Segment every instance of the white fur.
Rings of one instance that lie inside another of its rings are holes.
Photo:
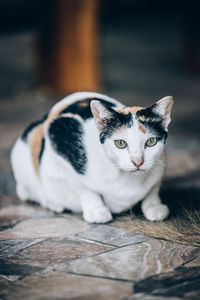
[[[11,153],[11,162],[17,185],[17,195],[22,200],[32,199],[38,202],[43,206],[60,213],[65,208],[77,212],[83,212],[83,216],[86,221],[93,223],[104,223],[112,220],[112,213],[119,213],[130,208],[139,201],[143,200],[142,208],[146,218],[153,221],[164,219],[168,214],[168,208],[160,203],[160,199],[158,195],[160,183],[164,170],[164,146],[162,142],[158,142],[154,147],[145,148],[144,145],[147,139],[153,136],[149,133],[144,134],[138,127],[138,123],[135,119],[134,126],[125,130],[121,130],[116,133],[102,145],[99,140],[99,133],[97,127],[93,118],[83,122],[84,133],[84,144],[86,148],[88,161],[86,174],[82,175],[77,173],[69,162],[57,154],[52,147],[48,135],[48,126],[46,127],[45,136],[46,141],[39,172],[39,178],[36,174],[32,164],[29,147],[20,137],[15,144]],[[87,97],[98,97],[112,102],[122,109],[123,105],[115,100],[103,95],[95,93],[75,93],[63,99],[54,106],[51,111],[55,110],[61,105],[83,99]],[[128,147],[124,149],[118,149],[114,144],[114,139],[123,139],[128,143]],[[131,161],[140,158],[144,156],[144,163],[138,171]]]

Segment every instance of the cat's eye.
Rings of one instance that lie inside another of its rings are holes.
[[[156,137],[152,137],[147,140],[145,145],[149,147],[155,146],[157,143],[157,138]]]
[[[123,140],[115,140],[114,142],[116,147],[120,149],[124,149],[127,145],[127,143]]]

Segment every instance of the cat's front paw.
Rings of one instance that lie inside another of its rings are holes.
[[[169,210],[167,206],[163,204],[158,204],[160,205],[150,206],[144,211],[145,218],[146,217],[148,220],[153,221],[161,221],[166,218],[169,214]]]
[[[83,213],[83,217],[87,222],[92,223],[106,223],[112,220],[112,215],[108,208],[104,206],[103,207],[97,208],[91,209],[93,210],[88,210]]]

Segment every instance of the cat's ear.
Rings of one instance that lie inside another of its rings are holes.
[[[156,104],[153,109],[153,111],[161,116],[163,120],[163,124],[166,130],[171,120],[171,116],[170,118],[172,108],[174,103],[174,100],[172,96],[167,96],[156,102]]]
[[[113,112],[115,112],[111,109],[113,108],[107,107],[101,103],[102,102],[96,100],[92,100],[90,105],[92,113],[94,117],[96,123],[99,130],[102,131],[106,125],[107,121],[113,117]]]

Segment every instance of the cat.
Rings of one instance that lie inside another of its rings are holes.
[[[69,95],[59,102],[41,119],[30,124],[16,142],[11,152],[11,163],[16,182],[16,193],[21,200],[33,200],[39,203],[44,207],[59,213],[66,209],[83,214],[83,218],[90,223],[106,223],[113,219],[112,213],[120,213],[129,209],[141,200],[141,207],[145,217],[151,221],[159,221],[167,217],[169,213],[168,207],[162,203],[159,194],[159,190],[165,167],[165,156],[164,145],[167,139],[168,125],[171,120],[170,115],[174,100],[171,96],[161,99],[151,106],[146,108],[137,106],[127,107],[114,99],[98,93],[86,92],[80,92]]]

